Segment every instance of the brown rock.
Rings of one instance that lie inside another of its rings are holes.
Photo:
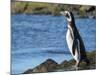
[[[41,64],[40,63],[41,67],[44,66],[45,66],[45,67],[47,70],[47,72],[50,72],[57,68],[58,64],[53,60],[49,59],[48,60]]]
[[[67,60],[63,61],[60,65],[62,67],[67,67],[68,65],[68,61]]]
[[[25,72],[24,73],[24,74],[33,73],[37,73],[48,72],[52,72],[57,69],[58,65],[54,60],[49,59],[47,60],[46,61],[42,63],[38,66],[33,69],[30,69]]]
[[[32,69],[29,69],[22,74],[38,73],[49,72],[53,72],[66,71],[75,71],[76,69],[77,68],[73,67],[75,64],[75,60],[71,59],[72,60],[66,61],[67,60],[63,61],[60,65],[57,64],[59,63],[57,63],[53,60],[51,59],[49,59],[47,60],[36,67]],[[90,62],[90,65],[86,65],[86,63],[85,62],[81,62],[78,70],[86,70],[95,69],[96,67],[96,52],[94,51],[92,52],[87,52],[87,56]]]

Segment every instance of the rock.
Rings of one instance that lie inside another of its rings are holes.
[[[58,63],[57,63],[53,60],[51,59],[50,59],[46,60],[46,61],[42,63],[38,66],[33,69],[30,69],[25,72],[24,73],[24,74],[31,73],[35,73],[48,72],[52,72],[57,69]]]
[[[59,65],[63,68],[64,67],[68,67],[69,63],[66,59],[65,61],[64,61]]]
[[[75,61],[76,60],[72,59],[68,61],[64,60],[66,61],[64,61],[60,64],[59,64],[53,60],[51,59],[47,59],[47,60],[36,67],[32,69],[29,69],[22,74],[38,73],[51,72],[56,72],[69,71],[74,71],[77,69],[73,66],[75,65]],[[81,62],[79,67],[78,70],[86,70],[95,69],[96,67],[96,51],[92,51],[94,52],[87,52],[87,58],[88,58],[90,62],[89,66],[88,64],[87,66],[85,62]]]
[[[33,69],[33,72],[39,72],[37,73],[42,72],[48,72],[48,70],[46,66],[45,65],[41,65]]]
[[[48,60],[41,64],[41,69],[43,65],[44,67],[45,65],[45,67],[47,70],[47,72],[50,72],[56,69],[58,65],[58,63],[57,63],[53,60],[52,59],[48,59]]]
[[[32,73],[33,69],[29,69],[23,73],[21,74],[28,74],[33,73],[33,71]]]

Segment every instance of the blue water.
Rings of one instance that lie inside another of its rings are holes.
[[[64,60],[70,60],[72,58],[68,49],[65,38],[66,33],[67,29],[67,23],[65,19],[65,17],[61,16],[42,15],[25,15],[19,14],[21,15],[13,15],[11,16],[12,20],[11,28],[12,32],[12,48],[11,46],[12,52],[11,50],[12,58],[12,73],[16,74],[21,73],[30,68],[33,68],[38,65],[44,61],[49,58],[53,59],[57,62],[60,63]],[[84,41],[85,46],[87,51],[91,51],[96,50],[96,36],[95,38],[96,32],[96,21],[95,19],[81,18],[75,18],[76,22],[76,25]]]

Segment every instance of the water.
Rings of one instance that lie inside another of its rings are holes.
[[[67,29],[67,24],[65,18],[66,17],[60,16],[42,15],[25,15],[19,14],[21,15],[12,15],[12,23],[11,27],[12,31],[12,52],[11,50],[12,58],[12,72],[13,74],[17,74],[21,73],[30,68],[33,68],[38,65],[44,61],[49,58],[53,59],[57,62],[60,63],[65,60],[70,60],[72,58],[69,51],[66,43],[65,36]],[[87,51],[91,51],[96,50],[96,42],[95,44],[96,39],[95,35],[96,31],[96,21],[95,19],[81,18],[76,18],[76,25],[84,41],[85,45]]]

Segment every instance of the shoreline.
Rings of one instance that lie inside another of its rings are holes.
[[[69,60],[70,61],[65,60],[59,64],[55,61],[51,59],[48,59],[42,63],[34,68],[28,69],[21,74],[28,74],[35,73],[39,73],[52,72],[57,72],[70,71],[75,71],[75,68],[72,66],[76,63],[75,62],[73,59]],[[87,66],[86,65],[84,62],[80,63],[80,66],[78,70],[87,70],[96,69],[96,51],[91,51],[93,52],[87,52],[87,56],[90,62],[90,64],[91,65]]]
[[[67,10],[72,11],[74,15],[78,15],[80,17],[85,17],[96,18],[96,13],[95,9],[96,11],[96,6],[83,5],[79,5],[65,4],[59,4],[53,3],[55,4],[50,3],[46,3],[36,2],[11,2],[11,14],[21,14],[19,13],[25,14],[29,14],[27,15],[33,14],[38,15],[36,14],[40,15],[44,14],[47,15],[60,16],[61,15],[60,12],[63,11]]]
[[[39,16],[51,16],[58,17],[62,17],[62,15],[57,15],[45,14],[26,14],[22,13],[18,13],[16,14],[10,14],[13,15],[30,15],[34,16],[32,15]],[[80,18],[86,19],[84,18],[89,19],[96,19],[96,17],[94,16],[85,16],[75,15],[74,17],[79,19]]]

